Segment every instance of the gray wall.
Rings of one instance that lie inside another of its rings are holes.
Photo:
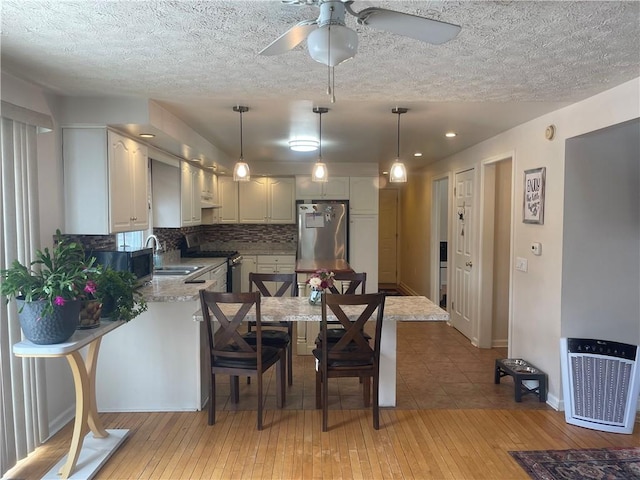
[[[592,338],[640,344],[640,121],[637,119],[566,140],[564,223],[561,322],[561,336]]]

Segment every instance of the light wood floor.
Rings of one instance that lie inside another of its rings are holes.
[[[634,435],[610,434],[567,425],[563,414],[527,395],[520,404],[513,401],[513,384],[506,377],[499,386],[493,385],[493,358],[505,355],[502,350],[477,350],[457,332],[443,323],[402,324],[399,330],[398,407],[382,409],[380,431],[373,430],[370,411],[362,408],[358,384],[338,383],[332,387],[329,433],[321,433],[321,414],[313,408],[313,368],[309,357],[296,357],[294,369],[294,386],[288,389],[287,409],[275,409],[270,378],[264,431],[255,431],[255,385],[242,385],[241,404],[232,405],[225,396],[226,378],[218,398],[219,410],[216,426],[207,426],[207,412],[105,413],[100,415],[107,428],[129,428],[130,436],[94,479],[352,479],[527,479],[527,475],[507,453],[512,450],[529,450],[636,446],[640,444],[640,425],[636,424]],[[10,472],[10,479],[38,479],[67,452],[72,430],[71,423]]]

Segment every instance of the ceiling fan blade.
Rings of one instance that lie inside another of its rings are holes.
[[[261,55],[276,55],[284,53],[294,48],[307,38],[310,33],[317,28],[317,20],[307,20],[299,23],[280,36],[265,48],[258,53]]]
[[[461,29],[460,26],[427,18],[405,13],[373,7],[361,11],[356,14],[359,24],[366,25],[378,29],[405,36],[429,43],[434,44],[440,44],[448,42],[457,36]]]

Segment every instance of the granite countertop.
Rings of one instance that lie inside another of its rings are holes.
[[[385,321],[449,321],[449,313],[445,311],[425,297],[421,296],[390,296],[385,299],[384,316]],[[261,302],[261,320],[265,322],[270,321],[298,321],[319,322],[321,318],[321,307],[309,305],[307,297],[262,297]],[[357,307],[345,307],[345,312],[349,317],[353,313],[355,319],[361,310]],[[223,312],[233,313],[237,307],[229,306],[222,306]],[[199,309],[194,315],[194,320],[203,321],[202,313]],[[247,320],[255,319],[255,313],[253,309],[248,313]],[[331,313],[328,318],[335,318]]]
[[[141,288],[140,291],[147,302],[174,302],[193,301],[198,300],[199,291],[204,288],[209,289],[216,286],[216,281],[206,279],[204,283],[184,283],[187,281],[196,278],[209,271],[218,267],[226,262],[226,258],[196,258],[192,259],[182,258],[179,262],[171,263],[171,265],[203,265],[203,268],[189,275],[154,275],[153,280]]]

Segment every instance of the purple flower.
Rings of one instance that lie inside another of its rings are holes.
[[[95,281],[89,280],[86,284],[84,288],[84,292],[90,294],[94,294],[97,290],[97,285]]]
[[[63,306],[65,303],[65,299],[60,296],[57,296],[54,300],[54,305],[61,306]]]

